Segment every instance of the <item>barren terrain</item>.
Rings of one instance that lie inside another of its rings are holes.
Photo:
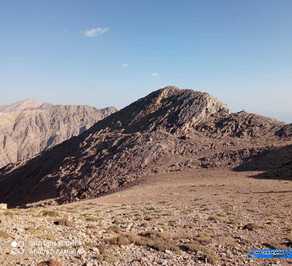
[[[1,228],[0,233],[1,246],[0,265],[35,265],[39,262],[54,259],[65,265],[289,265],[289,261],[254,261],[247,258],[247,252],[253,248],[277,247],[292,248],[292,182],[280,178],[272,179],[257,179],[259,172],[237,172],[220,169],[192,169],[187,171],[153,175],[141,180],[140,184],[116,193],[95,199],[57,206],[45,207],[33,207],[26,209],[13,209],[0,211]]]
[[[36,265],[40,266],[81,265],[227,265],[288,265],[288,261],[256,261],[248,258],[247,253],[254,248],[292,248],[292,225],[291,221],[292,199],[292,143],[291,126],[270,118],[246,112],[233,113],[220,101],[204,92],[189,90],[181,90],[175,87],[165,87],[138,100],[123,109],[108,116],[81,134],[47,150],[30,160],[8,165],[0,170],[0,202],[7,203],[9,210],[0,210],[1,265]]]
[[[221,102],[207,93],[188,89],[181,89],[171,86],[155,91],[100,121],[80,135],[72,138],[40,154],[31,160],[10,165],[0,170],[0,201],[15,207],[45,200],[54,200],[59,204],[94,198],[128,187],[138,182],[144,177],[157,173],[161,174],[171,171],[182,171],[188,169],[213,168],[235,168],[247,170],[259,170],[269,172],[273,175],[291,177],[292,140],[290,126],[276,120],[259,115],[245,112],[231,113],[229,109]]]

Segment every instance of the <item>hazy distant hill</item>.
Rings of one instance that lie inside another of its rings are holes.
[[[99,110],[93,107],[83,106],[55,105],[29,100],[26,100],[9,105],[0,106],[0,168],[10,163],[27,159],[32,157],[45,149],[49,148],[81,133],[103,118],[116,111],[116,109],[112,107],[101,109]]]

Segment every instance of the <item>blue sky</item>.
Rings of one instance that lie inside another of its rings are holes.
[[[169,84],[206,91],[228,104],[234,111],[245,110],[272,116],[292,123],[292,29],[292,0],[247,0],[243,1],[225,0],[172,0],[106,0],[25,0],[0,0],[0,86],[1,94],[0,105],[26,98],[33,98],[54,103],[79,104],[87,104],[99,107],[110,105],[122,107],[153,90]]]

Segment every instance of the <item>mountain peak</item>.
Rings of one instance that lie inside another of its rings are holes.
[[[99,196],[136,183],[141,177],[160,172],[186,169],[196,167],[209,167],[213,166],[228,167],[234,167],[251,158],[261,154],[266,148],[267,142],[277,145],[282,141],[276,132],[281,132],[282,124],[263,117],[247,113],[232,114],[224,104],[207,93],[188,89],[179,89],[173,86],[168,86],[155,91],[100,121],[77,137],[73,138],[42,153],[33,159],[22,164],[12,165],[0,171],[0,201],[15,205],[49,199],[53,199],[61,203]],[[283,134],[285,139],[289,135],[287,129]]]
[[[43,102],[28,98],[11,104],[0,107],[0,111],[3,112],[16,112],[28,110],[40,108],[40,107],[45,104]]]
[[[157,90],[142,98],[116,113],[110,120],[110,127],[117,124],[129,132],[151,130],[158,128],[163,128],[169,131],[176,131],[180,129],[191,127],[201,120],[206,119],[211,115],[220,112],[229,113],[228,108],[222,103],[214,97],[205,92],[196,91],[189,89],[180,89],[174,86],[168,86],[161,89]]]

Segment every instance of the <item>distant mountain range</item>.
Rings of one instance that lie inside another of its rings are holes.
[[[31,158],[42,151],[52,147],[68,139],[81,133],[99,121],[117,110],[112,107],[97,110],[95,107],[83,106],[56,105],[30,100],[25,100],[10,105],[0,106],[0,167],[13,163]]]
[[[82,199],[93,198],[135,184],[140,181],[141,177],[163,172],[175,172],[193,168],[228,167],[239,171],[250,170],[273,170],[272,175],[279,176],[284,168],[286,175],[291,175],[292,141],[291,126],[270,118],[245,112],[231,113],[227,107],[215,98],[206,93],[192,90],[181,90],[175,87],[166,87],[138,100],[125,108],[108,116],[86,131],[79,123],[91,117],[95,117],[96,111],[83,107],[50,107],[46,113],[46,123],[42,122],[42,111],[38,111],[32,118],[23,120],[26,126],[30,125],[29,129],[20,131],[16,130],[23,151],[27,150],[25,143],[22,139],[24,133],[31,142],[36,139],[34,133],[35,128],[44,136],[46,147],[51,146],[53,138],[47,138],[52,127],[54,132],[62,132],[65,137],[84,131],[81,135],[74,137],[26,162],[20,162],[6,167],[0,171],[0,201],[15,205],[52,199],[59,203],[71,202]],[[43,142],[38,139],[35,146],[40,149]],[[71,125],[79,125],[82,130],[73,129]],[[55,138],[60,135],[54,133]],[[24,128],[21,122],[20,128]]]

